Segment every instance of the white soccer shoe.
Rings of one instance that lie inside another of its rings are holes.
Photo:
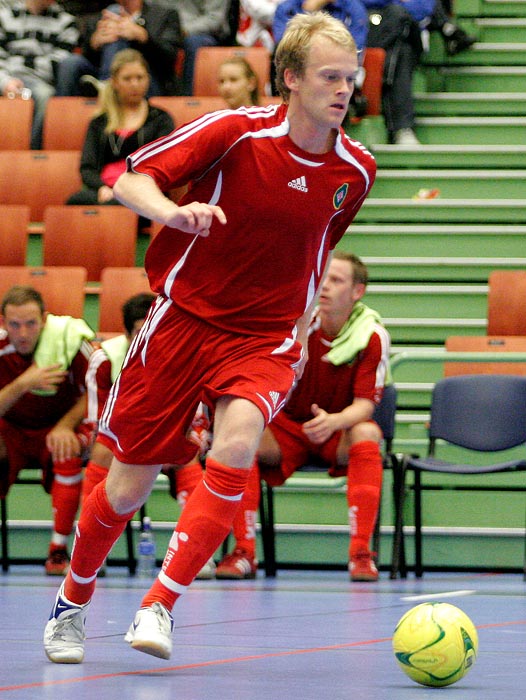
[[[154,602],[151,606],[139,609],[124,639],[130,644],[133,649],[164,659],[169,659],[171,655],[172,645],[173,618],[169,611],[160,603]]]
[[[49,660],[55,663],[82,663],[84,656],[85,622],[89,602],[81,605],[70,602],[64,595],[64,581],[57,594],[56,600],[45,628],[44,635],[44,649]]]

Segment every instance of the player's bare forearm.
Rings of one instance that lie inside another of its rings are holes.
[[[226,217],[222,209],[218,206],[195,202],[179,206],[163,194],[153,179],[146,175],[132,172],[122,174],[115,185],[113,191],[116,199],[143,217],[151,219],[173,228],[189,233],[207,237],[214,218],[222,224],[226,224]]]

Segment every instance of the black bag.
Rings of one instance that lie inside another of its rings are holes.
[[[399,40],[408,41],[419,56],[423,50],[420,28],[417,22],[407,10],[400,5],[394,3],[378,9],[369,11],[369,28],[366,46],[382,48],[387,51],[393,47]]]

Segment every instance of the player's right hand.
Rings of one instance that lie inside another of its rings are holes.
[[[62,370],[60,364],[55,364],[41,368],[33,364],[21,375],[27,388],[26,391],[38,390],[43,391],[50,391],[55,390],[57,386],[63,382],[69,372]]]
[[[178,206],[168,220],[165,222],[167,226],[192,234],[196,234],[203,237],[207,237],[210,232],[210,228],[215,217],[221,224],[225,224],[227,220],[224,212],[220,206],[196,202],[193,202],[186,205]]]

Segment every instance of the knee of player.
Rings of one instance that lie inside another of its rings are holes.
[[[250,468],[253,463],[257,446],[252,443],[254,442],[240,435],[233,435],[219,440],[214,440],[210,454],[210,456],[221,463],[234,468]]]
[[[382,439],[382,433],[378,425],[373,421],[364,421],[354,425],[348,432],[348,436],[349,448],[361,442],[370,441],[380,443]]]

